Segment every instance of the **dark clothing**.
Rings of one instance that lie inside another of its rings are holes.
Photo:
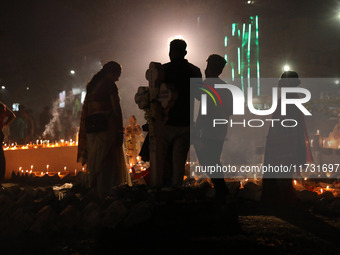
[[[191,64],[186,59],[176,59],[163,65],[165,75],[164,82],[174,90],[174,92],[177,96],[176,100],[170,109],[169,109],[167,122],[165,124],[163,139],[164,167],[165,171],[164,184],[178,187],[182,186],[185,169],[185,164],[190,144],[190,126],[193,122],[193,113],[191,110],[195,99],[190,97],[190,78],[201,78],[202,76],[199,68]]]
[[[196,123],[196,127],[200,132],[201,138],[204,139],[206,138],[216,140],[220,140],[224,141],[227,134],[228,125],[217,125],[213,128],[213,119],[229,119],[233,112],[233,98],[231,92],[227,89],[216,89],[217,92],[221,99],[222,105],[217,99],[217,105],[216,107],[212,99],[208,96],[207,103],[207,115],[203,115],[199,114]],[[225,84],[225,82],[218,78],[210,78],[205,80],[201,86],[198,86],[203,88],[207,85],[213,88],[215,84]]]
[[[176,126],[190,126],[193,120],[193,113],[190,112],[190,107],[194,102],[194,98],[190,98],[190,78],[201,78],[202,76],[199,68],[190,63],[185,59],[177,59],[163,65],[165,73],[165,78],[164,82],[174,87],[177,92],[178,97],[173,106],[169,111],[168,115],[168,119],[165,125]]]
[[[200,165],[205,166],[215,166],[216,164],[221,165],[220,160],[221,153],[223,148],[224,140],[217,140],[206,138],[202,138],[201,143],[199,148],[195,146],[195,148]],[[223,173],[215,173],[213,178],[211,179],[214,185],[215,192],[217,200],[221,201],[225,200],[226,196],[229,192],[225,182]]]
[[[213,128],[213,119],[229,119],[233,111],[233,98],[231,92],[226,89],[217,89],[217,92],[221,99],[221,103],[216,106],[211,98],[208,98],[207,103],[207,115],[199,115],[197,119],[196,126],[199,132],[199,142],[195,144],[195,148],[200,165],[205,166],[210,166],[221,165],[220,158],[222,152],[225,139],[227,132],[228,125],[218,125]],[[225,182],[223,173],[214,173],[211,179],[214,185],[216,195],[216,199],[223,202],[228,194],[228,190]],[[213,88],[215,84],[225,84],[225,82],[218,78],[212,78],[204,81],[201,87],[205,87],[207,85]]]
[[[280,121],[284,119],[295,119],[298,123],[296,127],[284,127],[280,125],[277,125],[270,127],[266,141],[264,160],[264,166],[280,166],[281,164],[287,166],[294,165],[298,166],[312,160],[303,113],[294,105],[287,105],[287,116],[281,116],[281,99],[280,99],[276,110],[273,114],[272,119],[279,119]],[[295,202],[296,198],[295,191],[292,182],[293,172],[281,173],[270,173],[268,172],[263,174],[262,187],[262,192],[261,201],[265,203],[284,203],[289,204]],[[297,93],[290,94],[290,98],[299,98]]]

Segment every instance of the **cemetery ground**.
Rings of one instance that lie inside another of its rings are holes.
[[[106,199],[99,200],[95,193],[75,184],[71,189],[64,190],[62,196],[49,185],[41,183],[37,186],[27,182],[9,182],[2,183],[0,194],[0,254],[340,254],[340,225],[339,198],[335,198],[328,194],[322,196],[310,193],[298,194],[299,200],[297,205],[287,207],[282,205],[272,206],[265,206],[248,194],[257,192],[255,185],[246,185],[242,191],[234,183],[229,183],[231,195],[225,204],[215,202],[212,197],[213,191],[207,181],[198,186],[181,189],[153,188],[143,185],[114,187]]]

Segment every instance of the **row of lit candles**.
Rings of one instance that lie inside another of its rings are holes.
[[[50,143],[48,139],[46,142],[42,140],[37,140],[36,143],[32,143],[24,145],[18,145],[15,143],[9,144],[11,145],[4,144],[3,149],[6,150],[28,149],[37,148],[49,148],[67,146],[77,146],[78,144],[78,142],[71,139],[69,141],[61,140],[59,141],[61,142],[51,143]]]
[[[67,167],[65,165],[63,172],[49,172],[49,165],[46,165],[46,170],[45,172],[41,171],[33,171],[33,165],[31,165],[31,169],[29,170],[23,170],[22,167],[19,167],[17,174],[21,173],[22,174],[32,174],[32,173],[36,175],[36,176],[40,176],[49,175],[49,173],[53,173],[53,174],[57,173],[59,176],[63,176],[68,174],[69,173],[73,173],[73,171],[67,171]],[[83,167],[81,171],[84,172],[86,172],[85,167]],[[76,168],[74,171],[75,176],[76,175],[78,171]]]

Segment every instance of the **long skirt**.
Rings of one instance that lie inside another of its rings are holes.
[[[122,146],[117,145],[116,138],[116,133],[107,131],[108,132],[101,132],[97,133],[87,134],[87,147],[88,155],[87,166],[87,170],[89,174],[89,183],[91,188],[95,188],[97,191],[99,196],[103,197],[109,192],[112,187],[117,185],[129,183],[130,181],[128,177],[124,155],[123,151]]]

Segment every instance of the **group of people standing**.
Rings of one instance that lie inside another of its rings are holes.
[[[215,109],[205,116],[199,114],[195,124],[193,110],[194,97],[190,95],[190,78],[198,78],[202,84],[211,88],[216,84],[225,84],[219,77],[227,62],[223,57],[215,54],[208,56],[205,72],[206,79],[202,82],[202,75],[200,69],[186,60],[186,41],[177,39],[170,42],[170,62],[162,65],[164,72],[164,83],[170,84],[176,93],[176,99],[167,113],[166,121],[162,129],[164,133],[162,140],[164,166],[162,170],[153,169],[153,171],[163,171],[163,186],[182,187],[188,153],[190,146],[190,132],[194,133],[194,146],[200,165],[220,165],[220,158],[227,133],[227,124],[216,127],[207,124],[215,118],[229,119],[233,112],[233,98],[231,92],[227,89],[222,95],[223,107],[209,107],[209,109]],[[89,174],[90,186],[97,189],[99,196],[104,196],[112,186],[130,182],[126,168],[122,147],[124,131],[118,88],[116,84],[121,74],[122,68],[117,62],[112,61],[105,64],[101,70],[91,79],[86,88],[87,92],[83,107],[80,125],[78,153],[78,161],[87,165],[87,170]],[[300,164],[306,161],[306,155],[308,140],[303,117],[297,109],[287,109],[288,114],[299,119],[299,125],[295,128],[279,130],[273,127],[270,128],[267,141],[265,163],[278,163],[275,157],[269,156],[276,138],[282,136],[289,148],[299,152],[292,158],[285,159],[291,163]],[[288,195],[292,196],[292,176],[288,175],[283,181],[276,180],[272,175],[263,181],[264,185],[263,201],[274,201]],[[228,190],[222,173],[212,178],[216,194],[216,200],[225,201]],[[281,80],[286,81],[286,78],[292,78],[296,81],[298,77],[297,72],[285,72]],[[285,82],[284,85],[294,87],[300,84],[295,82]],[[295,144],[287,138],[290,133],[294,134]],[[280,120],[280,108],[273,115]],[[208,105],[213,103],[208,100]],[[293,94],[293,98],[299,96]],[[278,156],[281,151],[277,151]],[[295,200],[291,196],[290,200]]]
[[[121,74],[121,66],[116,62],[112,61],[105,64],[101,70],[93,76],[87,86],[80,124],[78,144],[78,163],[87,164],[90,186],[96,189],[99,195],[104,196],[112,186],[130,182],[127,174],[122,147],[124,131],[118,88],[116,84]],[[190,145],[190,126],[193,126],[193,113],[190,106],[195,101],[190,95],[190,78],[203,79],[200,69],[186,60],[186,41],[177,39],[171,42],[169,54],[170,62],[163,65],[164,73],[164,83],[170,84],[176,92],[177,99],[169,110],[163,129],[164,134],[161,142],[163,147],[164,157],[163,182],[164,186],[182,187],[185,170],[185,166]],[[211,55],[207,61],[206,78],[218,78],[226,63],[225,59],[218,55]],[[206,144],[197,148],[198,154],[203,155],[205,150],[210,146],[204,146],[217,139],[219,144],[218,148],[214,148],[218,160],[221,153],[226,130],[221,130],[219,137],[210,137],[207,130],[202,129],[202,137]],[[224,196],[228,193],[223,179],[213,179],[214,184],[220,195]],[[227,111],[226,115],[228,118],[232,110],[232,100],[231,95],[227,94]],[[201,160],[207,162],[202,155]]]
[[[219,77],[227,62],[223,57],[213,54],[208,57],[205,72],[206,79],[202,82],[202,75],[200,69],[186,60],[186,41],[177,39],[170,42],[170,62],[162,65],[164,72],[164,83],[170,84],[176,95],[176,99],[168,110],[165,123],[162,129],[164,133],[161,141],[164,153],[163,186],[182,187],[188,153],[190,146],[190,132],[193,132],[195,150],[201,165],[220,165],[220,158],[227,133],[227,125],[222,125],[216,128],[206,124],[217,118],[229,119],[233,111],[233,97],[229,90],[222,94],[223,107],[219,108],[209,107],[209,109],[215,109],[205,116],[199,114],[195,124],[193,110],[194,98],[190,93],[190,78],[198,78],[201,84],[211,88],[216,84],[225,84]],[[81,114],[78,139],[78,150],[77,161],[87,165],[87,171],[89,175],[89,186],[95,189],[100,197],[104,197],[113,186],[131,182],[127,169],[122,145],[126,131],[123,126],[123,121],[117,84],[123,68],[119,63],[112,61],[105,64],[102,68],[88,83],[86,89],[86,95]],[[282,142],[295,152],[291,158],[285,159],[287,163],[301,164],[305,163],[310,152],[308,148],[308,140],[303,115],[296,109],[289,107],[287,115],[298,119],[299,126],[289,129],[277,129],[271,126],[267,139],[265,157],[265,163],[272,163],[277,164],[280,157],[273,156],[273,150],[277,149],[274,141],[279,137],[283,138]],[[263,200],[268,201],[280,199],[290,194],[288,200],[292,201],[292,176],[288,175],[283,182],[271,177],[263,180]],[[13,130],[20,124],[25,127],[29,121],[29,112],[22,108],[16,116],[6,105],[0,103],[0,138],[2,143],[5,136],[3,130],[17,117]],[[228,191],[223,174],[211,178],[216,192],[216,200],[225,201]],[[4,179],[5,171],[5,161],[3,149],[1,145],[0,156],[0,179]],[[51,117],[48,108],[45,108],[39,119],[45,120],[44,128]],[[280,78],[298,78],[297,73],[293,72],[287,72]],[[300,83],[292,82],[285,82],[284,86],[296,86]],[[272,114],[280,120],[280,108]],[[25,131],[17,142],[25,143]],[[67,115],[66,119],[72,119],[72,116]],[[280,151],[276,151],[275,155],[280,155]],[[32,138],[33,134],[27,135],[28,138]],[[208,100],[208,106],[213,103]],[[299,96],[293,94],[293,98]],[[33,123],[30,128],[34,129]]]

